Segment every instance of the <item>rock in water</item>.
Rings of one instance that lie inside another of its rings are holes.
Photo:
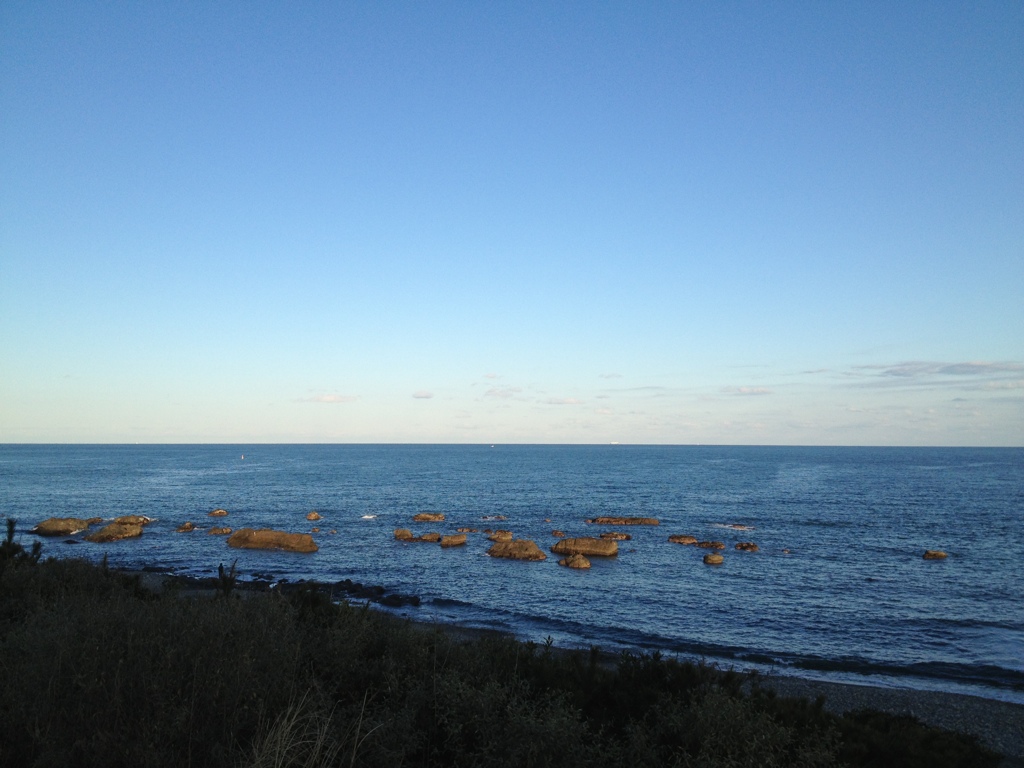
[[[119,517],[114,520],[114,523],[130,525],[146,525],[153,521],[152,519],[142,515],[128,515]]]
[[[208,530],[208,535],[228,535],[232,533],[232,528],[228,527],[213,527]]]
[[[235,548],[262,549],[275,549],[293,552],[308,553],[317,552],[318,548],[310,534],[291,533],[266,529],[255,530],[248,528],[243,528],[232,534],[227,541],[228,545]]]
[[[50,518],[35,526],[32,530],[33,533],[43,536],[69,536],[85,530],[89,527],[89,521],[83,519],[73,518]]]
[[[631,535],[627,533],[614,531],[612,532],[605,532],[600,534],[600,538],[609,540],[622,541],[627,541],[632,539]]]
[[[651,525],[655,526],[660,525],[660,521],[656,518],[604,516],[586,520],[588,523],[602,525]]]
[[[617,541],[590,537],[581,537],[579,538],[566,538],[557,542],[551,547],[551,551],[557,554],[566,555],[602,556],[607,557],[618,555],[618,546]]]
[[[209,517],[223,517],[228,515],[228,511],[219,507],[218,509],[215,509],[208,514]]]
[[[446,519],[444,513],[419,513],[413,516],[413,522],[442,522]]]
[[[757,544],[753,542],[740,542],[735,545],[735,549],[739,551],[756,552],[760,550]]]
[[[310,512],[306,516],[307,521],[317,521],[322,519],[322,516],[315,510]]]
[[[575,569],[591,569],[591,563],[585,556],[578,554],[574,554],[559,561],[559,565]]]
[[[138,537],[142,535],[143,529],[143,525],[138,523],[123,523],[115,521],[105,526],[99,530],[85,537],[85,540],[96,543],[103,543]]]
[[[669,542],[684,545],[696,545],[698,541],[696,537],[689,535],[675,534],[669,536],[668,540]]]
[[[494,542],[505,542],[513,540],[513,532],[506,530],[497,530],[488,536],[488,539]]]
[[[704,555],[703,560],[704,563],[710,565],[719,565],[724,562],[724,558],[721,554],[713,553],[709,553]]]
[[[488,554],[493,557],[521,560],[537,561],[546,559],[546,555],[532,540],[521,539],[517,540],[497,542],[488,550]]]
[[[187,521],[176,529],[176,532],[191,532],[195,530],[195,525],[191,521]]]
[[[696,544],[697,547],[701,548],[721,550],[725,548],[724,542],[718,541],[701,541]]]
[[[394,538],[399,541],[410,542],[422,542],[435,543],[441,540],[441,534],[434,532],[430,533],[426,533],[421,536],[416,536],[408,529],[396,529],[394,532]]]
[[[461,533],[453,535],[446,535],[441,537],[440,544],[442,548],[448,548],[466,545],[467,537],[465,533]]]
[[[946,552],[939,550],[926,550],[923,556],[923,559],[933,560],[942,559],[946,559],[948,556]]]

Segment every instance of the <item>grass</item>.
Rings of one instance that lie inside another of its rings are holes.
[[[565,652],[496,636],[467,641],[357,605],[337,604],[312,587],[289,595],[247,593],[244,600],[224,582],[217,600],[150,594],[133,579],[81,561],[22,561],[0,570],[0,764],[7,766],[533,766],[808,766],[869,765],[990,766],[999,760],[971,738],[927,728],[916,721],[867,712],[841,718],[826,713],[818,703],[779,698],[756,687],[746,694],[743,676],[645,654],[624,654],[615,665],[602,664],[597,652]]]

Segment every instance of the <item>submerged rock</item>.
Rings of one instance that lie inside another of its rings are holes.
[[[408,606],[420,606],[420,597],[413,595],[403,595],[395,593],[383,596],[376,600],[379,604],[387,607],[398,608]]]
[[[419,513],[413,516],[413,522],[442,522],[446,519],[444,513],[433,513],[425,512],[423,513]]]
[[[760,550],[757,544],[753,542],[740,542],[735,545],[735,549],[739,551],[756,552]]]
[[[574,554],[559,560],[559,565],[575,569],[591,569],[591,562],[584,556],[580,554]]]
[[[438,543],[441,539],[441,535],[436,532],[430,532],[423,534],[415,540],[428,543]]]
[[[398,593],[388,594],[383,586],[370,586],[346,579],[333,585],[332,594],[337,590],[346,593],[349,598],[372,601],[390,607],[420,606],[421,601],[419,596]]]
[[[617,532],[613,531],[611,532],[605,532],[600,534],[601,539],[621,541],[631,540],[631,535],[623,532]]]
[[[669,542],[684,545],[696,545],[698,541],[696,537],[689,535],[675,534],[669,536],[668,540]]]
[[[718,541],[701,541],[696,544],[697,547],[702,548],[709,549],[724,550],[725,546],[724,542]]]
[[[487,551],[489,556],[519,560],[536,561],[545,560],[547,556],[532,540],[521,539],[517,540],[497,542]]]
[[[124,523],[115,521],[105,526],[99,530],[86,536],[85,540],[96,543],[104,543],[142,536],[143,530],[143,525],[138,523]]]
[[[946,552],[939,550],[926,550],[923,556],[923,559],[933,560],[942,559],[946,559],[948,556]]]
[[[602,525],[651,525],[655,526],[660,525],[660,521],[656,518],[603,516],[587,520],[587,523]]]
[[[191,532],[195,530],[195,525],[191,521],[187,521],[176,529],[176,532]]]
[[[553,530],[551,535],[557,538],[565,538],[567,534],[563,531],[559,530]]]
[[[590,537],[580,537],[578,538],[565,538],[555,543],[551,548],[552,552],[563,555],[571,555],[600,556],[609,557],[618,555],[618,546],[617,541]]]
[[[243,528],[232,534],[227,541],[228,545],[235,548],[262,549],[275,549],[294,552],[307,553],[317,552],[318,548],[310,534],[291,533],[267,529],[256,530],[248,528]]]
[[[90,524],[88,520],[76,518],[50,518],[35,526],[31,532],[42,536],[68,536],[73,535],[87,529]]]
[[[228,535],[232,533],[232,528],[228,527],[213,527],[208,530],[208,535]]]

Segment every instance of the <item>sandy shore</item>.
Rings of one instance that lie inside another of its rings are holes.
[[[895,715],[910,715],[931,726],[977,736],[982,744],[1006,756],[1006,768],[1024,768],[1024,705],[1016,704],[962,694],[881,687],[814,680],[787,676],[763,675],[758,678],[762,687],[769,688],[786,697],[803,697],[813,700],[820,696],[824,697],[825,710],[838,714],[868,708]],[[435,628],[460,640],[470,640],[483,635],[496,633],[492,630],[479,630],[430,622],[415,622],[426,628]],[[161,592],[171,578],[187,584],[193,580],[152,572],[132,571],[149,590]],[[187,595],[213,595],[217,592],[205,585],[197,589],[186,589],[178,593]],[[248,591],[245,581],[238,584],[240,592]]]

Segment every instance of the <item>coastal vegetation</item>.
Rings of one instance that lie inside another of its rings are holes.
[[[409,622],[332,593],[330,586],[311,584],[262,592],[245,589],[233,564],[204,586],[170,581],[160,593],[147,589],[142,578],[78,560],[41,560],[39,549],[27,552],[15,541],[11,524],[0,552],[0,764],[7,766],[535,766],[571,764],[583,766],[990,766],[1000,760],[970,737],[929,728],[913,720],[867,711],[840,717],[827,713],[819,702],[777,697],[747,676],[650,654],[628,653],[609,658],[598,651],[561,651],[549,644],[522,643],[503,636],[460,633]]]

